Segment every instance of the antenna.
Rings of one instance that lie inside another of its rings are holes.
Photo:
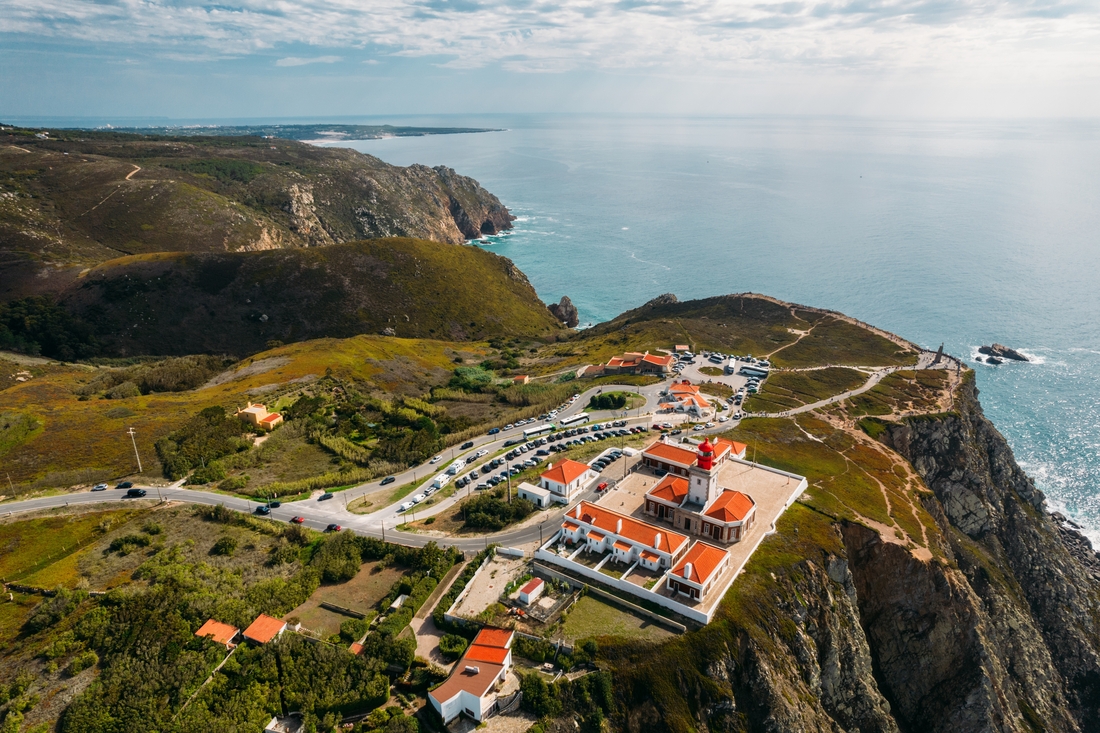
[[[136,434],[134,428],[130,427],[127,434],[131,437],[137,461],[138,467],[138,473],[142,473],[143,469],[141,464],[140,457],[136,443]]]

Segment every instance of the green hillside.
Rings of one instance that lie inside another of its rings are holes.
[[[69,282],[85,267],[122,256],[166,252],[229,252],[318,246],[378,237],[406,236],[453,243],[510,228],[513,218],[499,200],[473,180],[444,167],[411,166],[404,169],[349,149],[321,148],[294,141],[253,137],[167,137],[70,130],[49,131],[48,140],[34,136],[37,131],[10,129],[0,133],[0,300],[56,290]]]

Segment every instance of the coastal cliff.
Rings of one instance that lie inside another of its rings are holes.
[[[985,731],[1090,731],[1100,729],[1100,599],[1095,578],[1098,557],[1080,535],[1046,512],[1042,494],[1016,463],[1005,440],[983,414],[971,374],[956,388],[953,411],[883,422],[878,437],[885,452],[906,459],[924,484],[919,500],[934,521],[926,528],[928,551],[898,542],[861,522],[827,515],[803,502],[795,503],[728,597],[717,622],[656,649],[616,646],[608,654],[618,677],[619,722],[625,730],[942,732]]]

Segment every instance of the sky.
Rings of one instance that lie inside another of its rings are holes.
[[[71,117],[202,119],[492,113],[731,114],[830,114],[919,117],[1094,117],[1100,115],[1100,0],[476,0],[0,0],[0,118]]]

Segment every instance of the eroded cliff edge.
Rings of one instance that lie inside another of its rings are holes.
[[[936,414],[882,421],[875,432],[882,456],[904,459],[915,471],[922,487],[913,492],[930,518],[923,530],[927,547],[920,547],[828,509],[810,496],[794,505],[725,600],[722,615],[713,623],[657,649],[623,645],[608,650],[617,680],[620,725],[626,730],[783,731],[1100,731],[1100,600],[1095,577],[1097,558],[1078,534],[1047,513],[1043,496],[1017,464],[1005,440],[984,416],[969,374],[955,390],[952,409]],[[840,446],[840,439],[823,431],[814,435]],[[800,439],[792,438],[787,446],[797,453]]]

